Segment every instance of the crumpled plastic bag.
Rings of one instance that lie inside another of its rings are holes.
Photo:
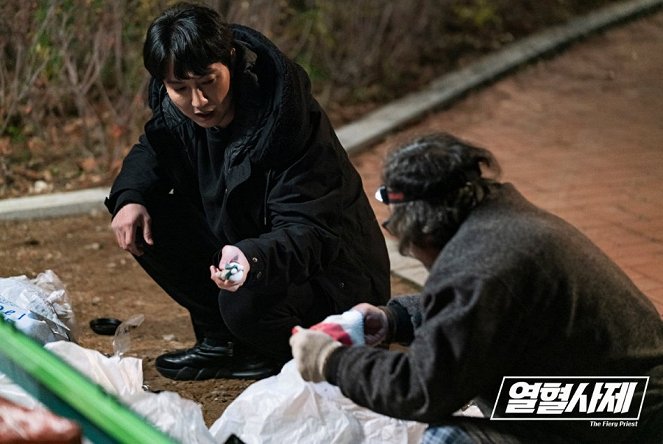
[[[144,320],[144,314],[137,314],[130,317],[119,325],[116,330],[112,341],[114,353],[115,356],[121,357],[130,350],[131,344],[131,331],[139,327]]]
[[[59,356],[94,382],[100,385],[108,392],[116,396],[127,406],[145,418],[157,428],[183,444],[211,444],[215,442],[204,421],[201,406],[193,401],[181,397],[175,392],[152,393],[143,390],[142,360],[137,358],[114,356],[108,357],[95,350],[88,349],[71,342],[60,341],[47,344],[43,346]]]
[[[201,406],[192,400],[183,398],[175,392],[165,391],[158,393],[147,392],[143,391],[124,400],[132,409],[146,418],[159,429],[176,439],[177,442],[184,444],[211,444],[215,442],[204,421]]]
[[[63,283],[52,270],[47,270],[31,280],[24,275],[4,278],[0,278],[0,315],[7,321],[12,323],[22,332],[43,344],[61,340],[73,341],[75,324],[73,311]]]
[[[279,374],[256,382],[239,395],[225,410],[209,430],[217,442],[225,442],[232,433],[247,444],[270,443],[280,444],[287,442],[302,444],[335,443],[361,443],[390,444],[419,443],[427,424],[387,417],[357,405],[342,394],[339,388],[326,382],[312,383],[304,381],[297,370],[295,362],[291,360],[284,366]]]
[[[142,391],[143,375],[141,359],[132,357],[106,356],[98,351],[85,348],[73,343],[64,341],[50,343],[43,345],[45,349],[49,350],[103,388],[106,392],[121,398],[129,397]]]
[[[1,397],[26,408],[31,409],[38,407],[44,407],[39,401],[4,374],[0,372],[0,397]]]

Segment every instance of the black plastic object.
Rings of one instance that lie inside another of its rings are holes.
[[[96,333],[100,335],[114,335],[116,330],[121,323],[120,319],[110,318],[98,318],[90,321],[90,328]]]

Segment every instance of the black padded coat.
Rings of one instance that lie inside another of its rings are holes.
[[[230,81],[235,104],[235,115],[222,163],[223,181],[202,184],[196,173],[197,153],[207,149],[206,131],[184,116],[169,99],[162,82],[153,79],[150,84],[149,101],[154,116],[146,124],[144,133],[128,155],[105,203],[113,215],[124,205],[131,202],[144,204],[149,194],[174,192],[184,196],[204,211],[210,227],[222,244],[232,244],[240,248],[251,262],[251,272],[243,288],[270,293],[284,293],[289,285],[312,281],[318,289],[331,295],[341,309],[347,309],[361,300],[382,304],[389,298],[389,263],[383,236],[363,189],[361,179],[340,143],[326,115],[311,94],[309,78],[301,67],[288,59],[266,38],[250,28],[232,25],[238,55]]]

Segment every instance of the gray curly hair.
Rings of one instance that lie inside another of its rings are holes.
[[[383,182],[388,192],[399,197],[398,201],[393,202],[391,217],[382,225],[398,238],[400,254],[405,254],[411,245],[424,248],[429,247],[441,249],[455,233],[465,218],[489,191],[489,186],[500,176],[500,167],[490,151],[474,146],[447,133],[435,133],[414,140],[390,154],[385,163],[383,171]],[[484,177],[484,173],[490,173],[490,177]]]

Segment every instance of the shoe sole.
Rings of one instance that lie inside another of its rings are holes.
[[[225,368],[204,368],[202,369],[189,367],[185,367],[178,369],[173,369],[156,367],[157,371],[164,377],[175,380],[197,380],[220,379],[250,379],[255,380],[262,379],[274,375],[275,371],[272,369],[262,367],[260,368],[235,371]]]

